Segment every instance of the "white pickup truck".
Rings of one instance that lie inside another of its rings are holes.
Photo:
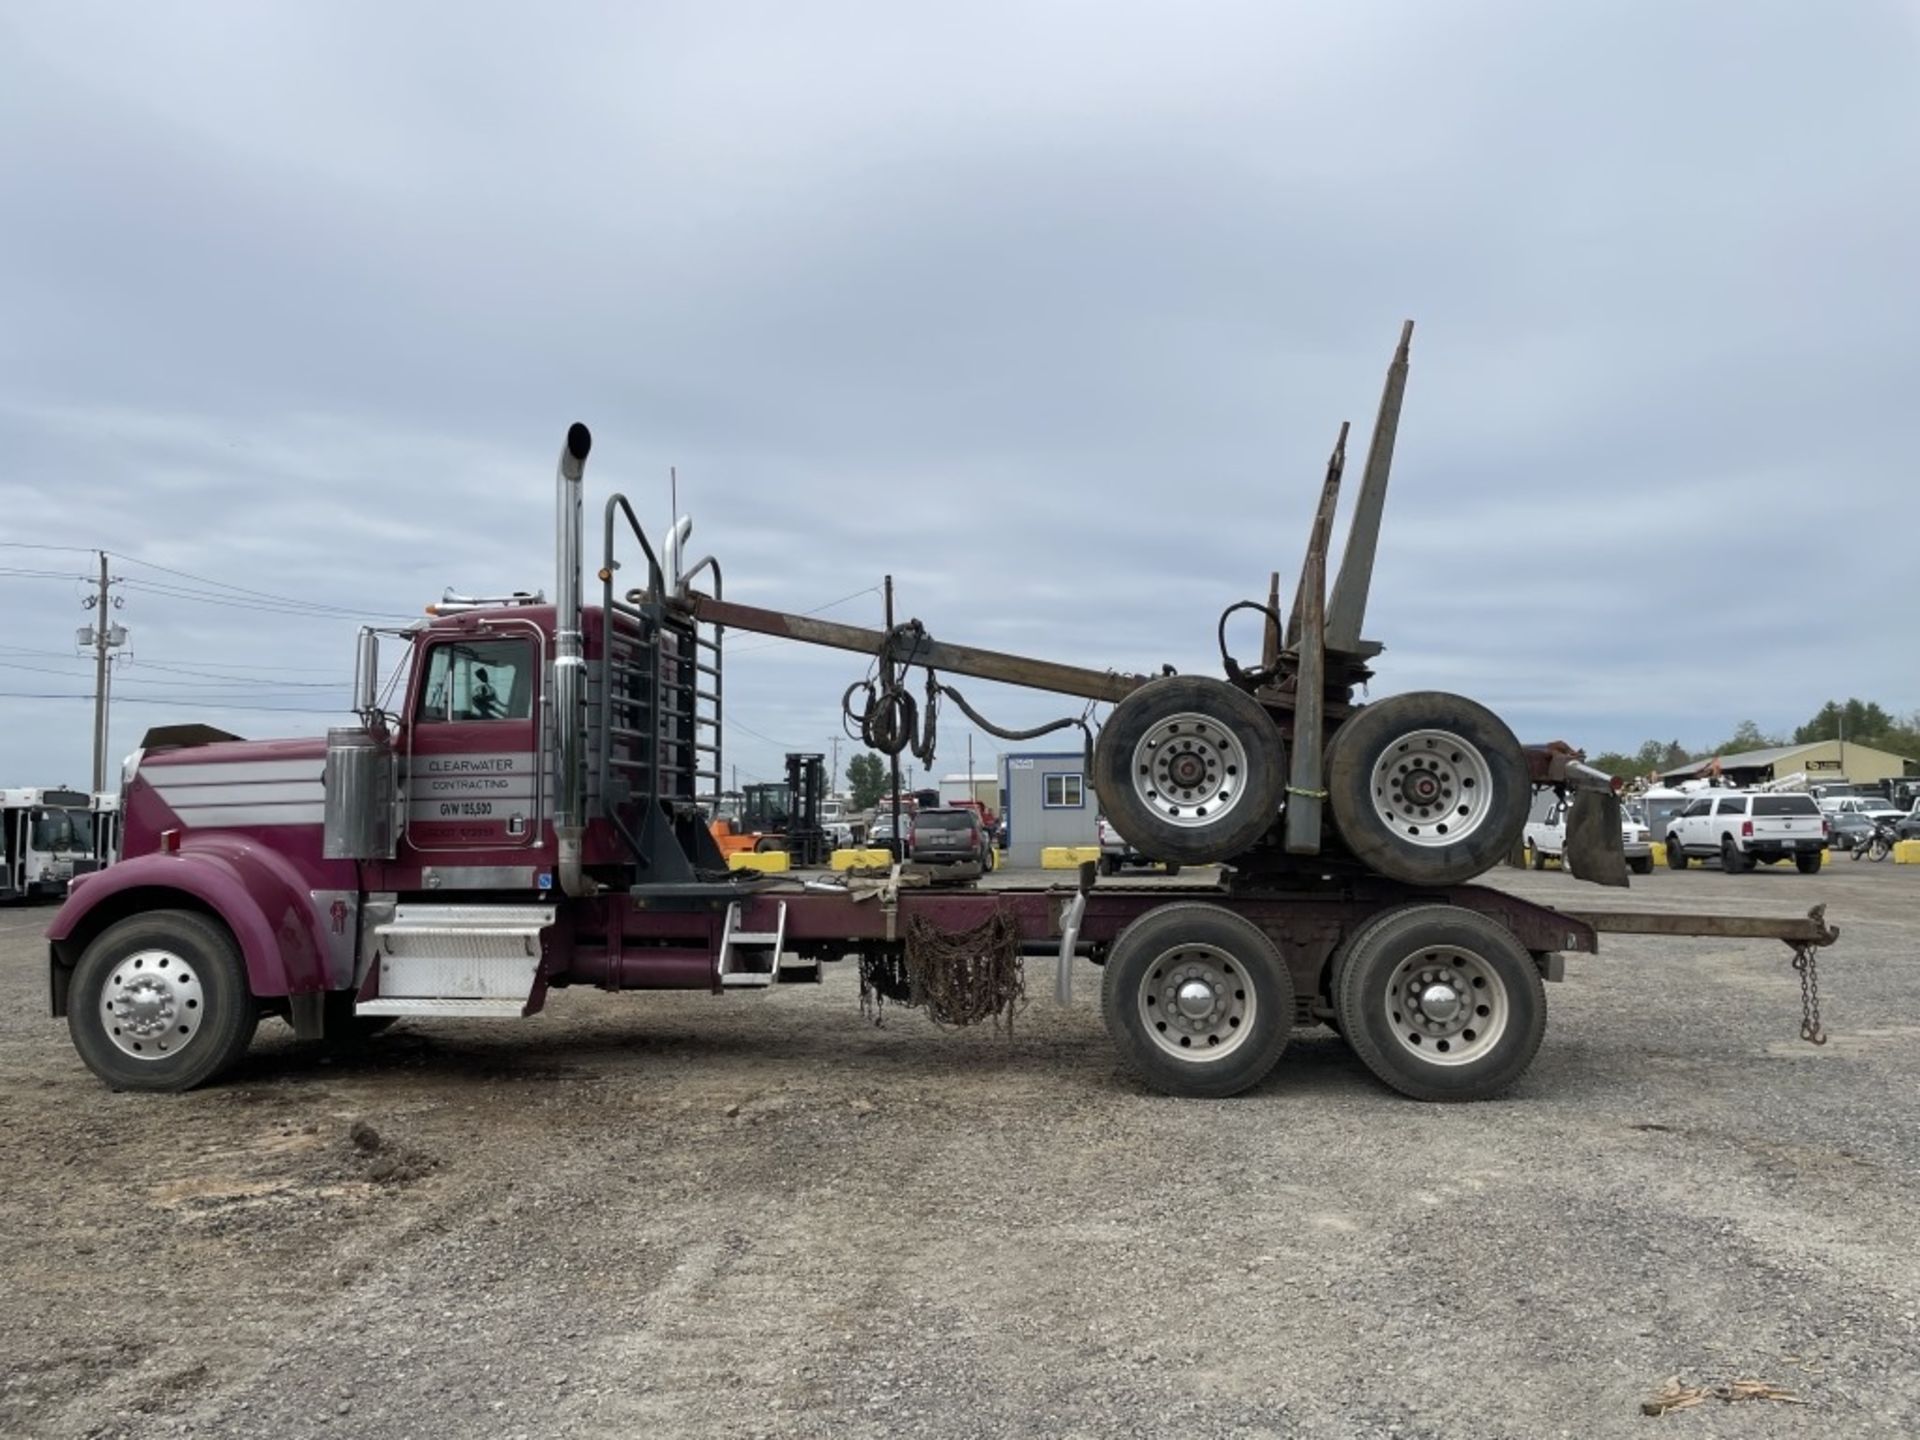
[[[1549,859],[1561,859],[1563,864],[1568,813],[1573,797],[1563,800],[1547,791],[1535,804],[1535,818],[1529,820],[1522,835],[1527,865],[1534,870],[1544,869]],[[1645,825],[1630,815],[1623,814],[1622,835],[1624,852],[1629,868],[1636,874],[1650,874],[1653,869],[1650,833]]]
[[[1727,873],[1742,873],[1760,863],[1772,864],[1791,858],[1802,873],[1817,873],[1828,844],[1828,823],[1814,797],[1803,793],[1752,793],[1715,790],[1699,795],[1669,821],[1665,842],[1669,868],[1685,869],[1691,860],[1718,857]]]

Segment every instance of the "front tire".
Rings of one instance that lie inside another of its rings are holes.
[[[1198,864],[1229,860],[1251,848],[1275,822],[1284,792],[1286,765],[1283,740],[1269,713],[1256,700],[1226,682],[1204,677],[1173,676],[1152,680],[1120,701],[1100,732],[1094,754],[1094,783],[1104,814],[1130,846],[1156,859]]]
[[[1534,841],[1528,840],[1525,844],[1525,852],[1527,867],[1536,871],[1545,871],[1547,862],[1546,857]]]
[[[1477,702],[1444,692],[1412,692],[1368,705],[1339,727],[1328,749],[1326,781],[1333,821],[1355,857],[1387,877],[1422,887],[1461,883],[1496,866],[1521,839],[1532,793],[1524,752],[1504,722]]]
[[[170,910],[132,916],[109,927],[88,946],[73,974],[68,999],[70,1035],[83,1062],[112,1089],[173,1092],[191,1089],[215,1078],[245,1054],[258,1022],[258,1007],[251,993],[237,945],[222,924],[198,912]]]
[[[1419,905],[1392,912],[1364,928],[1349,941],[1334,977],[1334,1001],[1345,1038],[1366,1067],[1389,1087],[1418,1100],[1463,1101],[1491,1098],[1513,1085],[1528,1068],[1543,1038],[1546,1018],[1545,986],[1530,955],[1504,926],[1474,911],[1451,905]]]
[[[1670,835],[1665,843],[1665,850],[1668,867],[1672,870],[1683,871],[1688,868],[1689,858],[1683,846],[1677,837]]]
[[[1101,1002],[1107,1027],[1125,1065],[1147,1085],[1166,1094],[1218,1098],[1237,1094],[1260,1082],[1274,1066],[1289,1039],[1294,1007],[1292,977],[1272,940],[1250,921],[1217,905],[1190,903],[1157,907],[1121,932],[1106,960]]]

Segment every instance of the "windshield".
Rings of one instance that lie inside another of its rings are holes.
[[[1752,813],[1757,817],[1774,816],[1807,816],[1820,814],[1818,804],[1811,796],[1796,794],[1792,795],[1763,795],[1754,797]]]
[[[33,815],[31,842],[34,849],[44,853],[87,853],[90,849],[90,823],[85,815],[63,810],[38,810]]]

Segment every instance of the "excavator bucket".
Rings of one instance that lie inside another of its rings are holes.
[[[1568,809],[1563,863],[1577,879],[1604,885],[1624,887],[1629,885],[1628,870],[1624,853],[1621,800],[1612,790],[1582,790]]]

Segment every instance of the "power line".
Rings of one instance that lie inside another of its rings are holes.
[[[116,694],[114,698],[116,703],[150,704],[176,706],[191,705],[206,709],[314,714],[339,714],[347,708],[343,705],[325,707],[256,705],[204,700],[199,697],[181,697]],[[32,692],[0,691],[0,699],[41,700],[94,700],[92,692]]]
[[[0,576],[19,578],[37,578],[70,580],[87,583],[91,577],[71,572],[65,572],[14,567],[0,567]]]
[[[173,674],[193,676],[227,685],[247,684],[283,688],[316,688],[342,690],[350,690],[351,684],[347,681],[282,680],[239,675],[224,675],[214,672],[185,668],[161,662],[143,660],[135,656],[129,656],[125,663],[129,668],[161,671]],[[172,683],[177,685],[185,683],[159,681],[155,683]],[[312,673],[311,667],[305,667],[305,673]]]
[[[274,614],[326,619],[356,619],[394,621],[401,618],[399,612],[353,610],[316,603],[242,598],[237,595],[215,593],[134,578],[120,581],[127,588],[150,594],[261,614]]]
[[[108,551],[114,558],[193,582],[198,585],[264,602],[288,606],[307,611],[331,611],[346,617],[385,613],[365,611],[326,602],[257,590],[147,561],[117,552]],[[157,587],[160,582],[138,581],[142,586]]]

